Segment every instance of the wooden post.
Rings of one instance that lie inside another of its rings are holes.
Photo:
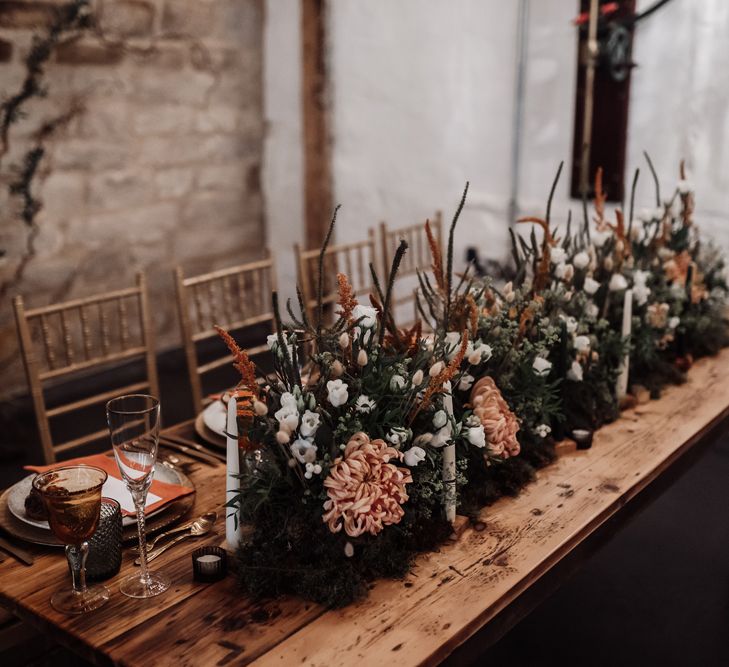
[[[329,141],[328,82],[326,43],[326,0],[301,0],[302,66],[302,100],[304,143],[305,248],[318,247],[324,240],[333,209],[332,185]]]

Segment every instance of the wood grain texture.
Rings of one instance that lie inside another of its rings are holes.
[[[193,583],[189,553],[200,544],[220,542],[222,521],[215,536],[173,549],[154,564],[172,574],[174,585],[166,594],[147,602],[123,598],[111,579],[112,599],[106,608],[82,618],[64,617],[52,611],[47,599],[59,585],[69,585],[67,568],[60,552],[37,549],[37,562],[30,570],[8,559],[0,564],[0,602],[97,664],[140,665],[322,665],[382,664],[392,660],[404,665],[435,664],[510,605],[621,508],[729,412],[728,351],[697,363],[684,386],[668,388],[661,400],[636,407],[596,434],[592,450],[568,452],[547,468],[516,498],[504,498],[482,512],[485,530],[467,529],[458,541],[420,558],[406,580],[377,582],[367,599],[340,611],[329,611],[300,599],[286,598],[262,604],[250,603],[237,592],[232,578],[209,586]],[[221,506],[223,467],[192,463],[186,471],[197,484],[195,514]],[[171,429],[190,438],[194,433],[191,422]],[[121,575],[131,570],[131,557],[126,555]]]

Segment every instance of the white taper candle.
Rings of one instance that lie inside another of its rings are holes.
[[[629,350],[624,354],[616,384],[616,394],[619,401],[626,396],[628,387],[629,371],[630,352]],[[624,301],[622,327],[622,334],[623,340],[627,339],[630,340],[632,324],[632,312],[633,294],[632,289],[626,289],[624,297]]]
[[[226,503],[238,493],[240,482],[237,476],[240,472],[240,465],[237,422],[237,407],[235,398],[231,397],[228,404],[227,418],[226,455]],[[240,540],[240,522],[236,522],[236,512],[234,508],[226,507],[226,545],[229,550],[236,549]]]
[[[444,485],[444,506],[446,518],[451,523],[455,520],[456,514],[457,495],[456,484],[456,457],[455,444],[454,439],[450,438],[443,448],[442,457],[442,477]],[[446,427],[450,435],[452,434],[453,404],[450,382],[444,384],[445,394],[443,400],[445,411],[448,417],[448,421]]]

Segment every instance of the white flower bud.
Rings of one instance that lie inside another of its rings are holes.
[[[339,360],[335,360],[331,366],[331,374],[333,378],[339,378],[344,372],[344,368],[342,364]]]
[[[360,350],[357,357],[357,364],[361,367],[363,367],[367,365],[368,361],[368,356],[365,350],[364,349],[360,349]]]
[[[276,439],[279,444],[288,444],[290,440],[290,438],[289,434],[282,430],[281,430],[276,433]]]
[[[573,263],[576,268],[581,270],[587,268],[590,262],[590,255],[585,251],[581,251],[575,255],[573,259]]]
[[[622,274],[616,273],[611,276],[609,284],[609,291],[618,291],[626,289],[628,285],[626,278]]]
[[[444,362],[440,361],[432,365],[429,371],[429,375],[431,378],[435,377],[441,373],[444,368]]]
[[[474,350],[468,355],[467,359],[469,364],[474,365],[478,365],[481,361],[481,352]]]
[[[412,379],[412,386],[415,387],[419,386],[423,381],[424,377],[424,375],[423,371],[419,369],[413,374]]]
[[[553,264],[559,264],[565,260],[566,254],[565,250],[561,246],[557,246],[550,249],[550,259]]]
[[[254,400],[253,406],[254,412],[258,416],[265,416],[268,412],[268,408],[266,404],[258,400]]]
[[[612,271],[613,267],[613,261],[611,257],[607,256],[604,261],[603,264],[604,268],[608,271]]]
[[[433,426],[438,429],[442,428],[447,422],[447,413],[443,410],[438,410],[433,417]]]
[[[347,332],[343,332],[339,337],[339,345],[341,349],[347,349],[350,343],[350,338],[348,333]]]
[[[677,188],[680,194],[685,195],[691,192],[692,186],[689,181],[685,179],[680,179],[677,184]]]

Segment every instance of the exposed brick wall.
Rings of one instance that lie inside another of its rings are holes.
[[[179,262],[187,273],[207,271],[258,256],[263,243],[262,201],[259,176],[263,133],[261,92],[262,0],[100,0],[93,5],[106,40],[90,35],[59,48],[47,70],[48,98],[31,102],[28,116],[11,131],[11,150],[0,165],[3,174],[25,154],[30,133],[44,120],[61,112],[77,96],[85,110],[51,140],[35,190],[42,200],[36,256],[28,265],[23,279],[0,303],[0,397],[24,390],[24,381],[18,357],[10,297],[19,292],[33,306],[132,284],[135,271],[143,268],[148,273],[159,347],[179,344],[171,275],[174,265]],[[24,75],[23,59],[27,54],[33,33],[48,20],[54,2],[12,2],[0,1],[0,91],[4,96],[16,90]],[[6,183],[0,183],[0,246],[9,253],[0,268],[0,282],[12,275],[26,241],[27,230],[19,219],[17,203],[8,200]]]

